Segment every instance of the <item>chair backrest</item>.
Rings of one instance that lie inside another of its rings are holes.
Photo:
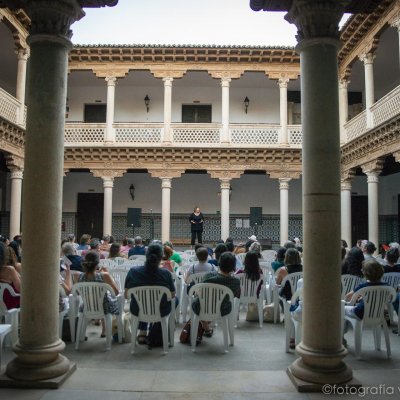
[[[240,261],[243,265],[244,262],[244,258],[245,259],[247,253],[240,253],[236,255],[236,256]]]
[[[4,295],[4,291],[7,290],[10,294],[11,296],[16,297],[20,297],[20,294],[16,293],[12,286],[6,283],[0,283],[0,316],[4,316],[4,315],[8,314],[8,310],[5,304],[3,299]]]
[[[130,260],[145,261],[146,260],[146,256],[144,255],[133,255],[129,257],[129,261]]]
[[[101,282],[79,282],[73,285],[72,292],[74,296],[79,296],[82,301],[83,305],[83,313],[86,318],[92,319],[96,319],[103,318],[104,314],[103,303],[105,295],[107,295],[107,292],[114,293],[112,288],[109,284]]]
[[[189,292],[189,298],[196,294],[199,300],[200,304],[200,312],[199,317],[201,320],[212,321],[221,318],[221,305],[223,300],[227,297],[231,303],[234,297],[232,290],[227,287],[222,285],[217,284],[205,283],[200,283],[193,286],[192,287]]]
[[[119,266],[110,270],[110,274],[116,283],[120,292],[124,290],[126,277],[130,269],[131,268],[124,268],[124,266]]]
[[[270,264],[275,260],[276,256],[276,251],[274,250],[264,250],[261,252],[262,258],[263,260],[270,263]]]
[[[293,305],[294,304],[295,304],[298,299],[302,299],[303,293],[303,288],[300,288],[296,290],[292,296],[290,303]]]
[[[291,293],[295,293],[297,285],[298,280],[301,278],[303,278],[303,272],[298,272],[289,274],[282,280],[281,285],[282,289],[286,284],[286,282],[289,282],[291,287]]]
[[[99,263],[100,266],[105,267],[109,269],[115,268],[117,264],[116,264],[114,260],[110,259],[101,259]]]
[[[192,274],[189,276],[190,280],[190,282],[194,282],[194,284],[196,284],[201,283],[205,275],[209,273],[207,272],[199,272],[201,273],[196,273]],[[189,270],[190,272],[190,269]]]
[[[363,278],[354,275],[346,274],[341,276],[342,291],[341,292],[341,298],[344,299],[346,295],[347,294],[351,292],[359,285],[363,282]]]
[[[127,262],[127,259],[122,257],[116,257],[115,256],[114,261],[117,267],[118,266],[119,266]]]
[[[195,250],[191,249],[187,249],[189,250],[185,250],[184,253],[188,255],[190,258],[190,256],[194,256],[196,255]]]
[[[364,305],[364,312],[363,321],[364,325],[372,325],[376,324],[380,322],[386,323],[384,320],[384,311],[387,304],[394,301],[396,297],[396,291],[392,287],[388,286],[370,286],[363,288],[354,293],[350,303],[354,305],[361,295]]]
[[[386,282],[390,286],[396,289],[399,287],[400,283],[400,273],[398,272],[392,272],[390,273],[385,273],[382,278],[382,281]]]
[[[257,303],[257,288],[261,285],[261,289],[260,296],[262,296],[263,288],[266,286],[261,284],[261,282],[266,279],[261,275],[259,280],[253,281],[247,278],[246,273],[242,273],[235,275],[240,281],[240,299],[241,303]]]
[[[142,286],[140,287],[132,288],[128,290],[127,295],[128,298],[134,297],[137,303],[139,308],[139,312],[138,317],[140,321],[147,322],[156,322],[161,320],[160,308],[160,304],[163,296],[165,295],[167,301],[171,301],[171,293],[169,289],[163,286]]]

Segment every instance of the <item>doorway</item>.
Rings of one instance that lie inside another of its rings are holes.
[[[352,227],[352,241],[351,246],[355,245],[358,239],[368,239],[368,196],[351,196],[351,205],[352,219],[351,223]]]
[[[212,119],[212,109],[211,105],[182,105],[182,123],[211,123]]]
[[[93,238],[97,238],[101,239],[103,235],[103,217],[104,197],[104,193],[78,193],[77,212],[77,234],[78,240],[84,234],[90,234]]]

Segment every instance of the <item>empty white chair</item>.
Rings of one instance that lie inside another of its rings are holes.
[[[12,329],[12,328],[11,324],[0,324],[0,371],[1,369],[1,362],[2,352],[3,342],[7,334],[11,333]]]
[[[200,273],[190,274],[190,282],[189,284],[188,284],[184,282],[182,286],[181,304],[182,320],[184,324],[186,322],[187,310],[190,300],[189,302],[190,297],[188,296],[187,289],[189,285],[191,283],[196,284],[201,283],[204,277],[208,272],[204,272]]]
[[[291,289],[291,293],[294,294],[296,289],[298,280],[303,277],[303,272],[297,272],[293,273],[287,275],[282,281],[280,285],[275,284],[273,291],[274,314],[274,323],[277,323],[280,318],[280,311],[279,304],[281,300],[285,305],[286,299],[280,296],[279,293],[280,289],[286,285],[286,282],[289,282]]]
[[[270,266],[272,262],[275,261],[276,255],[276,251],[274,250],[265,250],[261,251],[262,260],[265,262],[269,263]]]
[[[11,296],[16,297],[20,297],[20,295],[14,291],[13,287],[6,283],[0,283],[0,321],[4,316],[5,323],[11,325],[11,341],[13,345],[17,342],[18,338],[19,316],[20,309],[18,308],[11,309],[7,309],[3,299],[4,293],[7,289]]]
[[[235,275],[240,281],[240,298],[234,298],[234,310],[235,326],[237,326],[237,322],[239,317],[240,304],[246,304],[255,303],[258,309],[259,323],[260,328],[262,328],[263,322],[263,315],[264,295],[265,285],[260,283],[264,281],[264,277],[262,274],[259,280],[255,281],[249,280],[244,272],[239,274]],[[257,292],[259,285],[261,289],[258,297]]]
[[[341,282],[342,286],[341,297],[343,299],[345,299],[346,294],[350,293],[350,292],[354,291],[354,289],[364,281],[363,278],[353,275],[347,274],[343,274],[345,275],[341,275]]]
[[[198,297],[200,305],[200,311],[198,316],[191,310],[192,319],[191,336],[192,351],[196,352],[196,339],[198,328],[200,321],[211,321],[209,322],[220,320],[223,334],[224,348],[224,352],[228,352],[228,333],[229,335],[229,341],[231,346],[234,346],[233,311],[233,303],[232,305],[232,312],[224,316],[221,315],[221,304],[226,297],[232,302],[234,297],[232,291],[227,287],[222,285],[209,283],[199,283],[190,288],[189,295],[190,299],[195,295]]]
[[[168,351],[168,342],[172,348],[174,343],[175,317],[174,319],[175,307],[175,301],[171,297],[171,293],[169,289],[163,286],[142,286],[140,287],[132,288],[128,290],[126,295],[129,300],[133,295],[138,305],[139,311],[138,316],[131,314],[131,353],[135,353],[136,341],[136,336],[139,322],[153,323],[157,322],[161,322],[163,341],[163,350],[166,355]],[[171,313],[163,317],[161,316],[160,309],[160,304],[163,296],[166,296],[166,300],[171,302]]]
[[[387,357],[390,357],[391,353],[390,342],[388,328],[384,315],[384,311],[388,304],[394,301],[396,297],[396,292],[392,287],[386,286],[370,286],[361,289],[354,293],[348,305],[353,307],[361,296],[364,304],[364,315],[362,320],[345,316],[345,319],[351,323],[354,331],[356,358],[361,358],[362,336],[363,328],[368,326],[373,328],[374,340],[376,350],[380,350],[381,338],[381,329],[383,329],[386,345]]]
[[[272,267],[265,262],[260,262],[260,268],[262,269],[263,273],[265,289],[264,294],[265,299],[268,305],[272,302],[273,294],[273,289],[275,285],[275,276]]]
[[[111,350],[112,332],[112,314],[105,314],[103,306],[104,297],[106,296],[108,292],[113,296],[114,291],[109,284],[101,282],[80,282],[73,285],[72,294],[79,299],[78,318],[78,325],[75,343],[75,349],[78,350],[79,348],[80,341],[84,338],[86,329],[86,320],[97,319],[105,319],[106,341],[106,350]],[[123,336],[122,315],[124,300],[120,293],[117,297],[119,309],[119,315],[116,316],[117,320],[119,341],[121,344]]]
[[[290,301],[284,301],[284,314],[285,334],[286,338],[285,343],[285,351],[288,352],[290,351],[290,339],[294,337],[296,346],[300,342],[301,338],[302,326],[302,320],[293,318],[290,311],[290,306],[296,304],[297,300],[301,301],[303,288],[300,288],[294,293]]]

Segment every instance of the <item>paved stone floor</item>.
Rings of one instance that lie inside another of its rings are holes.
[[[129,344],[113,344],[111,351],[105,352],[105,339],[101,339],[99,327],[92,326],[88,328],[88,341],[83,343],[79,351],[75,351],[72,344],[68,344],[64,354],[71,360],[77,363],[78,370],[57,390],[36,390],[0,389],[0,400],[101,400],[105,399],[122,400],[145,400],[180,399],[207,400],[215,399],[228,400],[240,400],[244,399],[267,400],[316,399],[329,398],[400,399],[400,337],[391,333],[392,359],[386,359],[386,351],[376,352],[373,348],[372,332],[366,331],[364,337],[362,361],[354,358],[353,331],[348,332],[349,354],[345,361],[354,369],[354,376],[365,386],[359,394],[341,395],[306,394],[297,392],[286,374],[285,370],[297,356],[293,353],[287,354],[284,350],[284,325],[265,324],[261,330],[257,324],[241,321],[235,332],[235,346],[226,354],[222,354],[222,333],[218,328],[211,339],[204,338],[196,353],[192,353],[189,347],[178,342],[181,324],[177,328],[175,345],[165,357],[159,349],[148,350],[146,346],[140,346],[135,355],[130,355]],[[3,365],[12,358],[12,351],[7,347],[3,352]]]

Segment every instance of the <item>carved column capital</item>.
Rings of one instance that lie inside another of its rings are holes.
[[[291,178],[279,178],[279,189],[282,190],[289,190],[289,183],[291,180]]]
[[[231,189],[231,184],[230,186],[231,178],[219,178],[220,182],[220,186],[221,190],[225,189],[227,190]]]
[[[13,155],[10,154],[5,157],[6,161],[7,168],[12,172],[17,171],[23,171],[24,167],[24,162],[23,158]]]
[[[391,26],[395,28],[400,32],[400,13],[399,11],[389,22],[390,26]]]
[[[15,50],[15,52],[17,55],[18,60],[20,60],[27,61],[30,55],[30,49],[28,48],[19,48]]]
[[[355,175],[355,171],[354,169],[350,169],[350,170],[341,171],[341,182],[349,182],[351,183]]]
[[[242,170],[210,170],[208,171],[207,171],[213,179],[219,179],[222,181],[224,180],[229,181],[232,179],[238,179],[244,171]]]
[[[361,166],[363,172],[369,177],[378,177],[382,170],[384,161],[380,159],[376,159],[376,160],[371,161],[362,165]]]
[[[162,189],[171,189],[172,187],[172,178],[164,177],[160,179],[162,180],[161,185]]]
[[[174,79],[173,77],[163,77],[162,79],[164,83],[164,86],[172,86],[172,83]]]
[[[373,64],[374,60],[375,60],[376,56],[374,53],[368,52],[369,53],[364,53],[359,56],[360,62],[361,60],[364,64],[365,65],[369,64]]]
[[[288,86],[289,80],[290,80],[288,76],[283,76],[279,78],[277,83],[278,83],[279,88],[287,88]]]
[[[347,90],[348,88],[348,86],[350,82],[351,81],[346,78],[343,78],[339,79],[339,89],[343,90]]]
[[[221,87],[228,87],[230,86],[231,78],[229,77],[221,77],[220,81],[221,85]]]
[[[104,176],[102,177],[103,181],[103,187],[106,188],[113,188],[114,184],[114,177],[110,177]]]
[[[344,13],[345,2],[342,1],[330,0],[310,1],[308,0],[294,0],[289,11],[285,16],[285,19],[289,22],[296,25],[298,32],[296,36],[299,43],[307,39],[322,38],[339,39],[339,23]]]
[[[107,76],[105,79],[106,83],[107,81],[107,86],[116,86],[117,82],[117,78],[114,76]]]

